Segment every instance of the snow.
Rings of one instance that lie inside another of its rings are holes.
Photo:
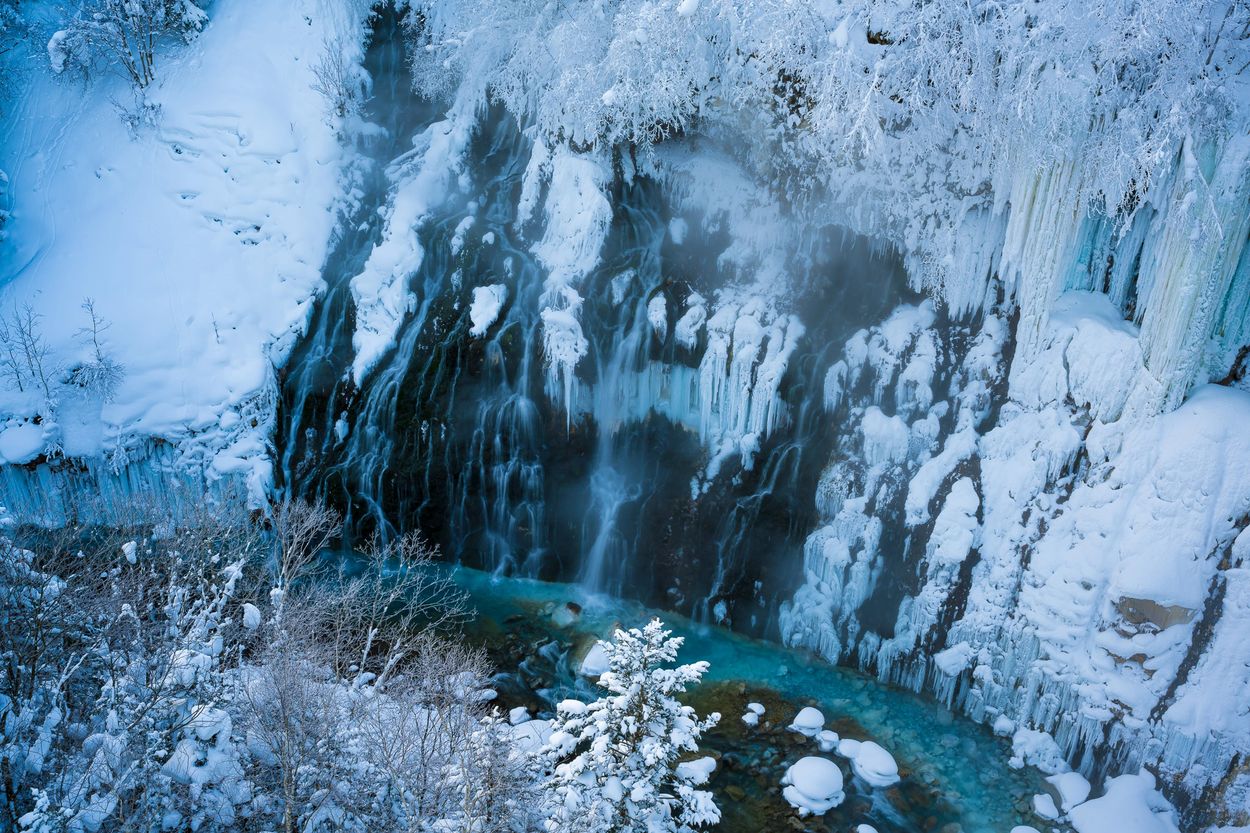
[[[177,54],[160,55],[159,78],[146,95],[161,110],[158,125],[131,138],[112,102],[132,100],[121,78],[101,75],[87,96],[78,85],[34,73],[23,79],[0,142],[0,167],[9,174],[9,195],[18,209],[9,220],[0,271],[4,308],[29,301],[43,317],[43,330],[59,361],[78,356],[79,302],[90,295],[111,325],[108,348],[125,371],[113,402],[74,409],[83,456],[148,436],[201,445],[208,462],[238,436],[253,430],[247,420],[228,432],[217,428],[224,415],[243,411],[272,384],[273,365],[281,366],[307,319],[331,236],[346,156],[325,116],[312,71],[328,40],[336,38],[357,55],[363,30],[351,4],[330,7],[315,0],[219,0],[200,37]],[[0,434],[0,452],[8,462],[26,462],[35,452],[33,430]],[[242,451],[237,468],[246,479],[268,480],[263,442]],[[32,405],[6,391],[0,409],[29,416]]]
[[[524,753],[536,753],[548,743],[552,734],[552,725],[549,720],[533,719],[514,726],[511,735],[514,744]]]
[[[44,431],[40,426],[32,422],[21,422],[17,424],[11,424],[0,432],[0,457],[6,464],[17,464],[29,462],[41,454],[45,449]]]
[[[817,745],[820,751],[826,753],[834,751],[840,742],[839,734],[831,730],[821,730],[816,736]]]
[[[1056,820],[1059,816],[1059,812],[1055,805],[1054,799],[1048,794],[1038,794],[1033,796],[1032,801],[1032,807],[1035,814],[1044,819],[1049,820]]]
[[[667,303],[663,294],[657,294],[651,298],[647,305],[647,318],[657,339],[662,342],[666,338],[668,330]]]
[[[889,752],[873,741],[858,741],[850,739],[836,740],[836,749],[838,754],[850,760],[854,774],[873,787],[889,787],[900,780],[897,764]]]
[[[1076,833],[1118,833],[1129,830],[1139,833],[1178,833],[1172,808],[1157,790],[1154,777],[1147,772],[1117,776],[1108,780],[1104,795],[1075,807],[1068,815]]]
[[[716,758],[706,756],[678,764],[675,771],[678,777],[683,779],[694,785],[699,786],[707,783],[717,766]]]
[[[842,773],[834,762],[825,758],[806,756],[789,767],[782,779],[784,799],[803,816],[810,814],[820,815],[841,804],[844,798]]]
[[[1060,803],[1060,809],[1066,813],[1089,797],[1091,787],[1088,781],[1080,774],[1076,772],[1067,772],[1050,776],[1045,780],[1054,787],[1058,794]]]
[[[127,563],[134,565],[137,560],[137,543],[134,541],[130,541],[123,544],[121,548],[123,556]]]
[[[262,623],[262,615],[259,609],[252,603],[243,603],[243,626],[249,630],[256,630]]]
[[[611,178],[609,168],[599,159],[574,153],[562,145],[551,157],[549,188],[545,204],[545,224],[543,238],[533,246],[533,252],[547,271],[541,311],[544,351],[548,374],[548,396],[561,402],[570,420],[575,367],[589,349],[578,316],[583,299],[574,287],[596,265],[612,219],[612,208],[604,192]]]
[[[508,297],[508,290],[505,284],[493,284],[474,288],[469,314],[471,323],[470,336],[482,337],[498,318],[500,312]]]
[[[1012,737],[1012,762],[1017,768],[1027,765],[1033,766],[1048,774],[1056,774],[1068,770],[1061,751],[1053,738],[1047,733],[1022,727]]]
[[[674,337],[678,344],[688,350],[693,350],[697,343],[699,334],[702,329],[707,318],[707,310],[706,301],[696,293],[692,293],[687,300],[687,308],[675,325]]]
[[[788,729],[808,737],[814,737],[824,727],[825,719],[821,711],[813,707],[804,707],[795,717]]]
[[[394,162],[386,174],[393,183],[391,197],[386,206],[382,237],[370,253],[360,273],[351,278],[350,285],[356,308],[356,325],[352,341],[355,352],[352,364],[352,376],[358,386],[393,345],[403,319],[416,308],[416,295],[409,287],[409,281],[424,260],[425,254],[418,240],[417,231],[434,211],[455,193],[474,125],[476,112],[468,92],[463,90],[445,119],[432,124],[414,139],[412,156]]]
[[[591,677],[597,677],[609,670],[609,658],[607,653],[600,642],[596,642],[587,653],[580,664],[579,673],[584,676]]]

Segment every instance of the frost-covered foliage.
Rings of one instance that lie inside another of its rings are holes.
[[[137,89],[142,90],[154,81],[157,45],[166,38],[176,37],[190,42],[208,20],[205,11],[192,0],[84,0],[62,29],[56,32],[48,42],[47,50],[52,69],[59,74],[73,65],[86,70],[98,65],[118,68]]]
[[[1250,8],[1229,0],[1190,0],[1031,3],[934,2],[815,4],[797,0],[632,0],[617,4],[553,4],[531,0],[496,0],[487,3],[408,0],[416,83],[425,93],[442,93],[468,77],[545,135],[580,144],[653,143],[692,128],[726,127],[769,153],[756,155],[780,177],[804,171],[849,199],[856,189],[927,195],[926,202],[891,206],[916,234],[926,222],[953,221],[999,177],[1075,159],[1084,170],[1083,185],[1111,211],[1131,207],[1187,136],[1219,141],[1233,107],[1229,81],[1244,70]],[[946,199],[929,181],[937,171],[955,199]],[[848,167],[868,174],[847,180]]]
[[[657,618],[641,629],[617,630],[612,641],[599,643],[607,658],[609,669],[598,679],[609,695],[587,705],[572,699],[558,705],[559,717],[546,749],[554,771],[543,787],[549,803],[548,833],[570,833],[593,830],[608,833],[685,833],[720,820],[720,813],[708,791],[696,789],[707,777],[702,769],[677,766],[679,756],[696,751],[700,735],[719,721],[718,713],[703,719],[673,696],[700,680],[707,669],[706,661],[670,668],[661,667],[675,660],[683,639],[671,635]]]
[[[532,829],[535,783],[501,721],[486,714],[488,668],[481,655],[448,638],[444,627],[462,613],[461,599],[446,579],[429,571],[430,550],[413,536],[370,550],[352,572],[316,570],[323,531],[340,522],[332,513],[290,504],[276,508],[272,529],[263,532],[245,512],[207,511],[185,530],[169,524],[115,531],[70,527],[55,532],[14,530],[0,559],[0,726],[1,828],[45,833],[172,829],[249,831],[408,830],[522,831]]]

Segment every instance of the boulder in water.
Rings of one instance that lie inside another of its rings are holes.
[[[890,753],[873,741],[866,741],[855,744],[853,754],[849,755],[854,773],[863,780],[873,787],[887,787],[897,783],[900,779],[897,764]],[[842,741],[839,745],[841,752],[841,746],[847,742]]]
[[[842,803],[845,798],[842,773],[834,762],[825,758],[810,756],[803,758],[788,768],[782,780],[784,798],[803,816],[810,814],[821,815]]]
[[[788,728],[793,731],[808,737],[813,737],[824,728],[825,717],[818,709],[811,707],[804,707],[798,714]]]

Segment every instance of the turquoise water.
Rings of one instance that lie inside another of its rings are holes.
[[[711,668],[689,701],[703,712],[715,707],[722,712],[721,724],[705,738],[704,749],[722,755],[722,763],[710,784],[726,817],[718,830],[769,833],[773,830],[845,831],[867,822],[883,833],[963,830],[969,833],[1008,833],[1013,826],[1034,821],[1025,808],[1030,797],[1043,789],[1041,775],[1032,770],[1014,771],[1008,767],[1009,743],[939,705],[847,669],[833,667],[814,656],[620,600],[589,595],[578,586],[521,579],[501,579],[479,571],[456,568],[456,581],[468,592],[478,612],[468,634],[486,644],[502,671],[501,700],[505,706],[523,702],[521,688],[540,688],[547,703],[566,696],[594,697],[594,686],[572,674],[582,653],[595,637],[609,636],[614,626],[636,627],[656,615],[685,640],[682,661],[707,660]],[[872,790],[850,777],[847,761],[829,753],[847,776],[847,802],[822,818],[795,822],[780,795],[780,773],[801,756],[818,753],[815,743],[783,729],[803,705],[816,705],[826,716],[826,726],[849,738],[875,740],[894,755],[904,776],[901,784],[888,790]],[[748,731],[739,719],[750,699],[765,703],[771,727]],[[568,627],[558,628],[548,612],[568,602],[582,605],[581,615]]]

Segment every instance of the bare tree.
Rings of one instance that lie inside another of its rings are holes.
[[[287,498],[273,507],[271,522],[274,535],[274,559],[272,567],[274,575],[275,606],[281,611],[284,599],[296,581],[306,575],[318,557],[334,538],[341,524],[341,516],[332,508]]]
[[[325,99],[331,115],[341,119],[358,114],[363,105],[366,95],[366,76],[349,56],[347,44],[341,37],[324,40],[322,55],[313,69],[315,81],[312,88]]]
[[[41,389],[47,402],[53,402],[51,377],[56,374],[49,347],[43,336],[41,328],[42,317],[28,301],[19,305],[15,303],[10,312],[0,317],[0,369],[21,392],[29,387]]]

